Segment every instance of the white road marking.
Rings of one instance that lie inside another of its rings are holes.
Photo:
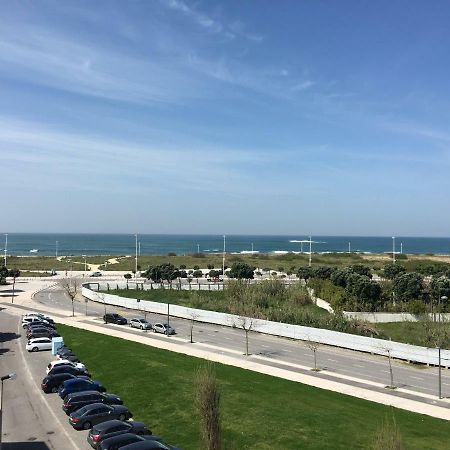
[[[424,379],[419,377],[411,376],[411,378],[418,380],[424,381]]]
[[[337,362],[339,361],[329,358],[326,360],[333,362]]]
[[[365,368],[365,366],[361,365],[354,364],[353,366],[356,367],[361,368]]]

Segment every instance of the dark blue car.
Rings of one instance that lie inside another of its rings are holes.
[[[71,379],[64,382],[60,387],[58,391],[59,396],[64,399],[67,395],[75,392],[88,391],[95,391],[104,392],[107,390],[99,382],[90,380],[81,379],[75,378],[77,379]]]

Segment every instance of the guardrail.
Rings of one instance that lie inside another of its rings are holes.
[[[250,329],[252,331],[304,341],[311,341],[327,345],[391,357],[407,361],[433,365],[450,366],[450,350],[441,350],[439,359],[438,349],[422,347],[375,338],[366,337],[328,330],[257,319],[241,316],[209,311],[150,301],[125,298],[105,293],[96,292],[88,288],[89,282],[82,286],[82,296],[97,302],[136,310],[145,313],[169,314],[172,316],[201,322],[233,327]]]

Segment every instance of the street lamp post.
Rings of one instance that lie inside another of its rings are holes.
[[[1,377],[1,384],[0,401],[1,405],[0,410],[0,450],[2,450],[2,418],[4,409],[3,400],[3,382],[6,380],[10,379],[12,380],[16,379],[16,373],[11,373],[9,374]]]
[[[393,262],[395,265],[396,260],[395,259],[395,238],[393,235],[392,239],[393,245]]]
[[[225,280],[225,262],[226,244],[226,237],[227,236],[223,235],[223,252],[222,271],[223,283]]]
[[[55,258],[58,258],[58,241],[56,241],[55,246]]]
[[[311,267],[312,263],[312,238],[313,237],[309,236],[309,267]]]
[[[5,241],[4,258],[4,266],[7,267],[7,249],[8,239],[8,235],[9,234],[5,233]]]
[[[87,264],[86,259],[87,255],[82,255],[83,258],[84,256],[84,271],[86,274],[87,268]]]
[[[137,281],[137,275],[138,257],[138,238],[136,233],[135,236],[135,284]]]
[[[442,397],[442,376],[441,371],[442,373],[441,362],[441,347],[442,345],[440,332],[442,331],[439,329],[439,335],[438,333],[439,338],[438,359],[439,370],[438,374],[439,392],[439,399],[443,398]],[[447,296],[440,296],[439,299],[439,328],[440,328],[441,318],[440,301],[445,302],[449,299],[448,298]]]

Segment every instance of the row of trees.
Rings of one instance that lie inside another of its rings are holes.
[[[395,306],[396,302],[409,303],[415,312],[425,312],[426,304],[438,301],[442,307],[446,307],[446,301],[450,296],[450,278],[445,275],[437,275],[425,278],[422,274],[415,272],[407,272],[403,266],[394,264],[387,264],[383,269],[384,279],[378,282],[373,281],[369,266],[358,264],[344,268],[337,268],[325,266],[319,267],[303,267],[298,270],[298,276],[304,279],[316,290],[318,295],[327,294],[324,298],[332,302],[335,308],[352,308],[370,310],[376,310],[383,309],[387,304]]]

